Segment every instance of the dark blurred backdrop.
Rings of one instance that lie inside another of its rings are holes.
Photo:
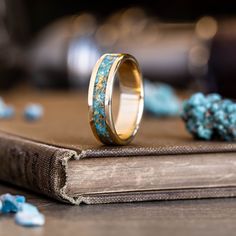
[[[65,0],[21,0],[25,5],[25,10],[28,16],[30,31],[33,33],[41,29],[50,22],[60,17],[71,14],[76,14],[81,11],[89,11],[97,15],[101,19],[103,19],[114,12],[121,9],[133,6],[138,6],[146,9],[149,14],[152,14],[164,21],[195,21],[200,17],[206,15],[211,15],[218,18],[231,16],[235,16],[236,12],[236,2],[231,0],[229,1],[221,1],[207,0],[203,1],[195,0],[176,0],[172,1],[160,0],[151,1],[147,0],[141,1],[134,1],[130,0],[122,1],[108,1],[100,0],[102,1],[74,0],[67,1]]]
[[[27,80],[37,88],[75,87],[82,88],[87,86],[92,67],[99,56],[105,52],[127,52],[135,55],[140,62],[145,77],[152,80],[165,82],[179,88],[191,88],[208,92],[219,92],[225,96],[236,97],[234,90],[236,73],[236,1],[215,1],[211,0],[199,1],[190,1],[184,0],[168,1],[164,0],[158,1],[84,1],[72,0],[68,1],[44,0],[0,0],[0,87],[4,88],[11,87],[19,81]]]

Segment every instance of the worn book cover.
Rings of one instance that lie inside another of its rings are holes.
[[[145,115],[139,132],[132,144],[125,146],[105,146],[98,143],[93,136],[88,123],[86,96],[77,92],[63,93],[58,92],[40,93],[25,92],[23,97],[18,93],[13,93],[7,96],[7,102],[14,104],[17,108],[16,117],[10,120],[0,120],[0,180],[20,186],[54,198],[64,202],[76,204],[85,203],[89,204],[102,203],[179,199],[186,199],[236,196],[236,161],[235,156],[236,144],[228,142],[210,142],[194,140],[187,132],[182,121],[178,118],[159,119]],[[29,100],[39,102],[44,106],[45,113],[41,120],[34,122],[27,122],[22,116],[21,112],[24,106]]]

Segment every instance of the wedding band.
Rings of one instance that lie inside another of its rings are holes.
[[[95,136],[98,140],[105,144],[114,145],[125,145],[131,142],[135,136],[137,132],[142,118],[144,102],[143,97],[144,97],[142,75],[137,61],[133,56],[126,54],[104,54],[97,62],[94,68],[91,76],[88,94],[89,115],[90,125]],[[120,92],[120,103],[117,117],[114,117],[114,112],[112,108],[112,99],[114,83],[116,79],[116,77],[119,78]]]

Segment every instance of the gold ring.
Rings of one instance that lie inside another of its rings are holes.
[[[88,94],[89,116],[90,124],[95,137],[104,144],[114,145],[125,145],[131,142],[135,136],[139,127],[143,113],[144,97],[142,75],[137,61],[133,56],[126,54],[104,54],[97,62],[94,68],[91,76]],[[112,106],[112,99],[114,83],[117,74],[118,75],[120,88],[120,103],[117,117],[114,117]]]

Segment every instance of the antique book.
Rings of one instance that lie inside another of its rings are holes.
[[[95,140],[90,130],[87,118],[87,106],[85,96],[71,92],[67,94],[63,93],[52,93],[34,94],[30,93],[20,97],[14,94],[6,96],[9,102],[16,105],[18,115],[13,120],[0,120],[0,180],[9,183],[26,188],[62,201],[74,204],[86,203],[87,204],[163,200],[226,197],[236,197],[236,144],[228,142],[217,142],[195,141],[186,131],[183,123],[179,118],[173,119],[158,119],[145,114],[140,131],[133,143],[127,146],[103,146]],[[46,112],[41,120],[34,122],[25,121],[22,117],[20,112],[23,106],[30,99],[42,103]]]

